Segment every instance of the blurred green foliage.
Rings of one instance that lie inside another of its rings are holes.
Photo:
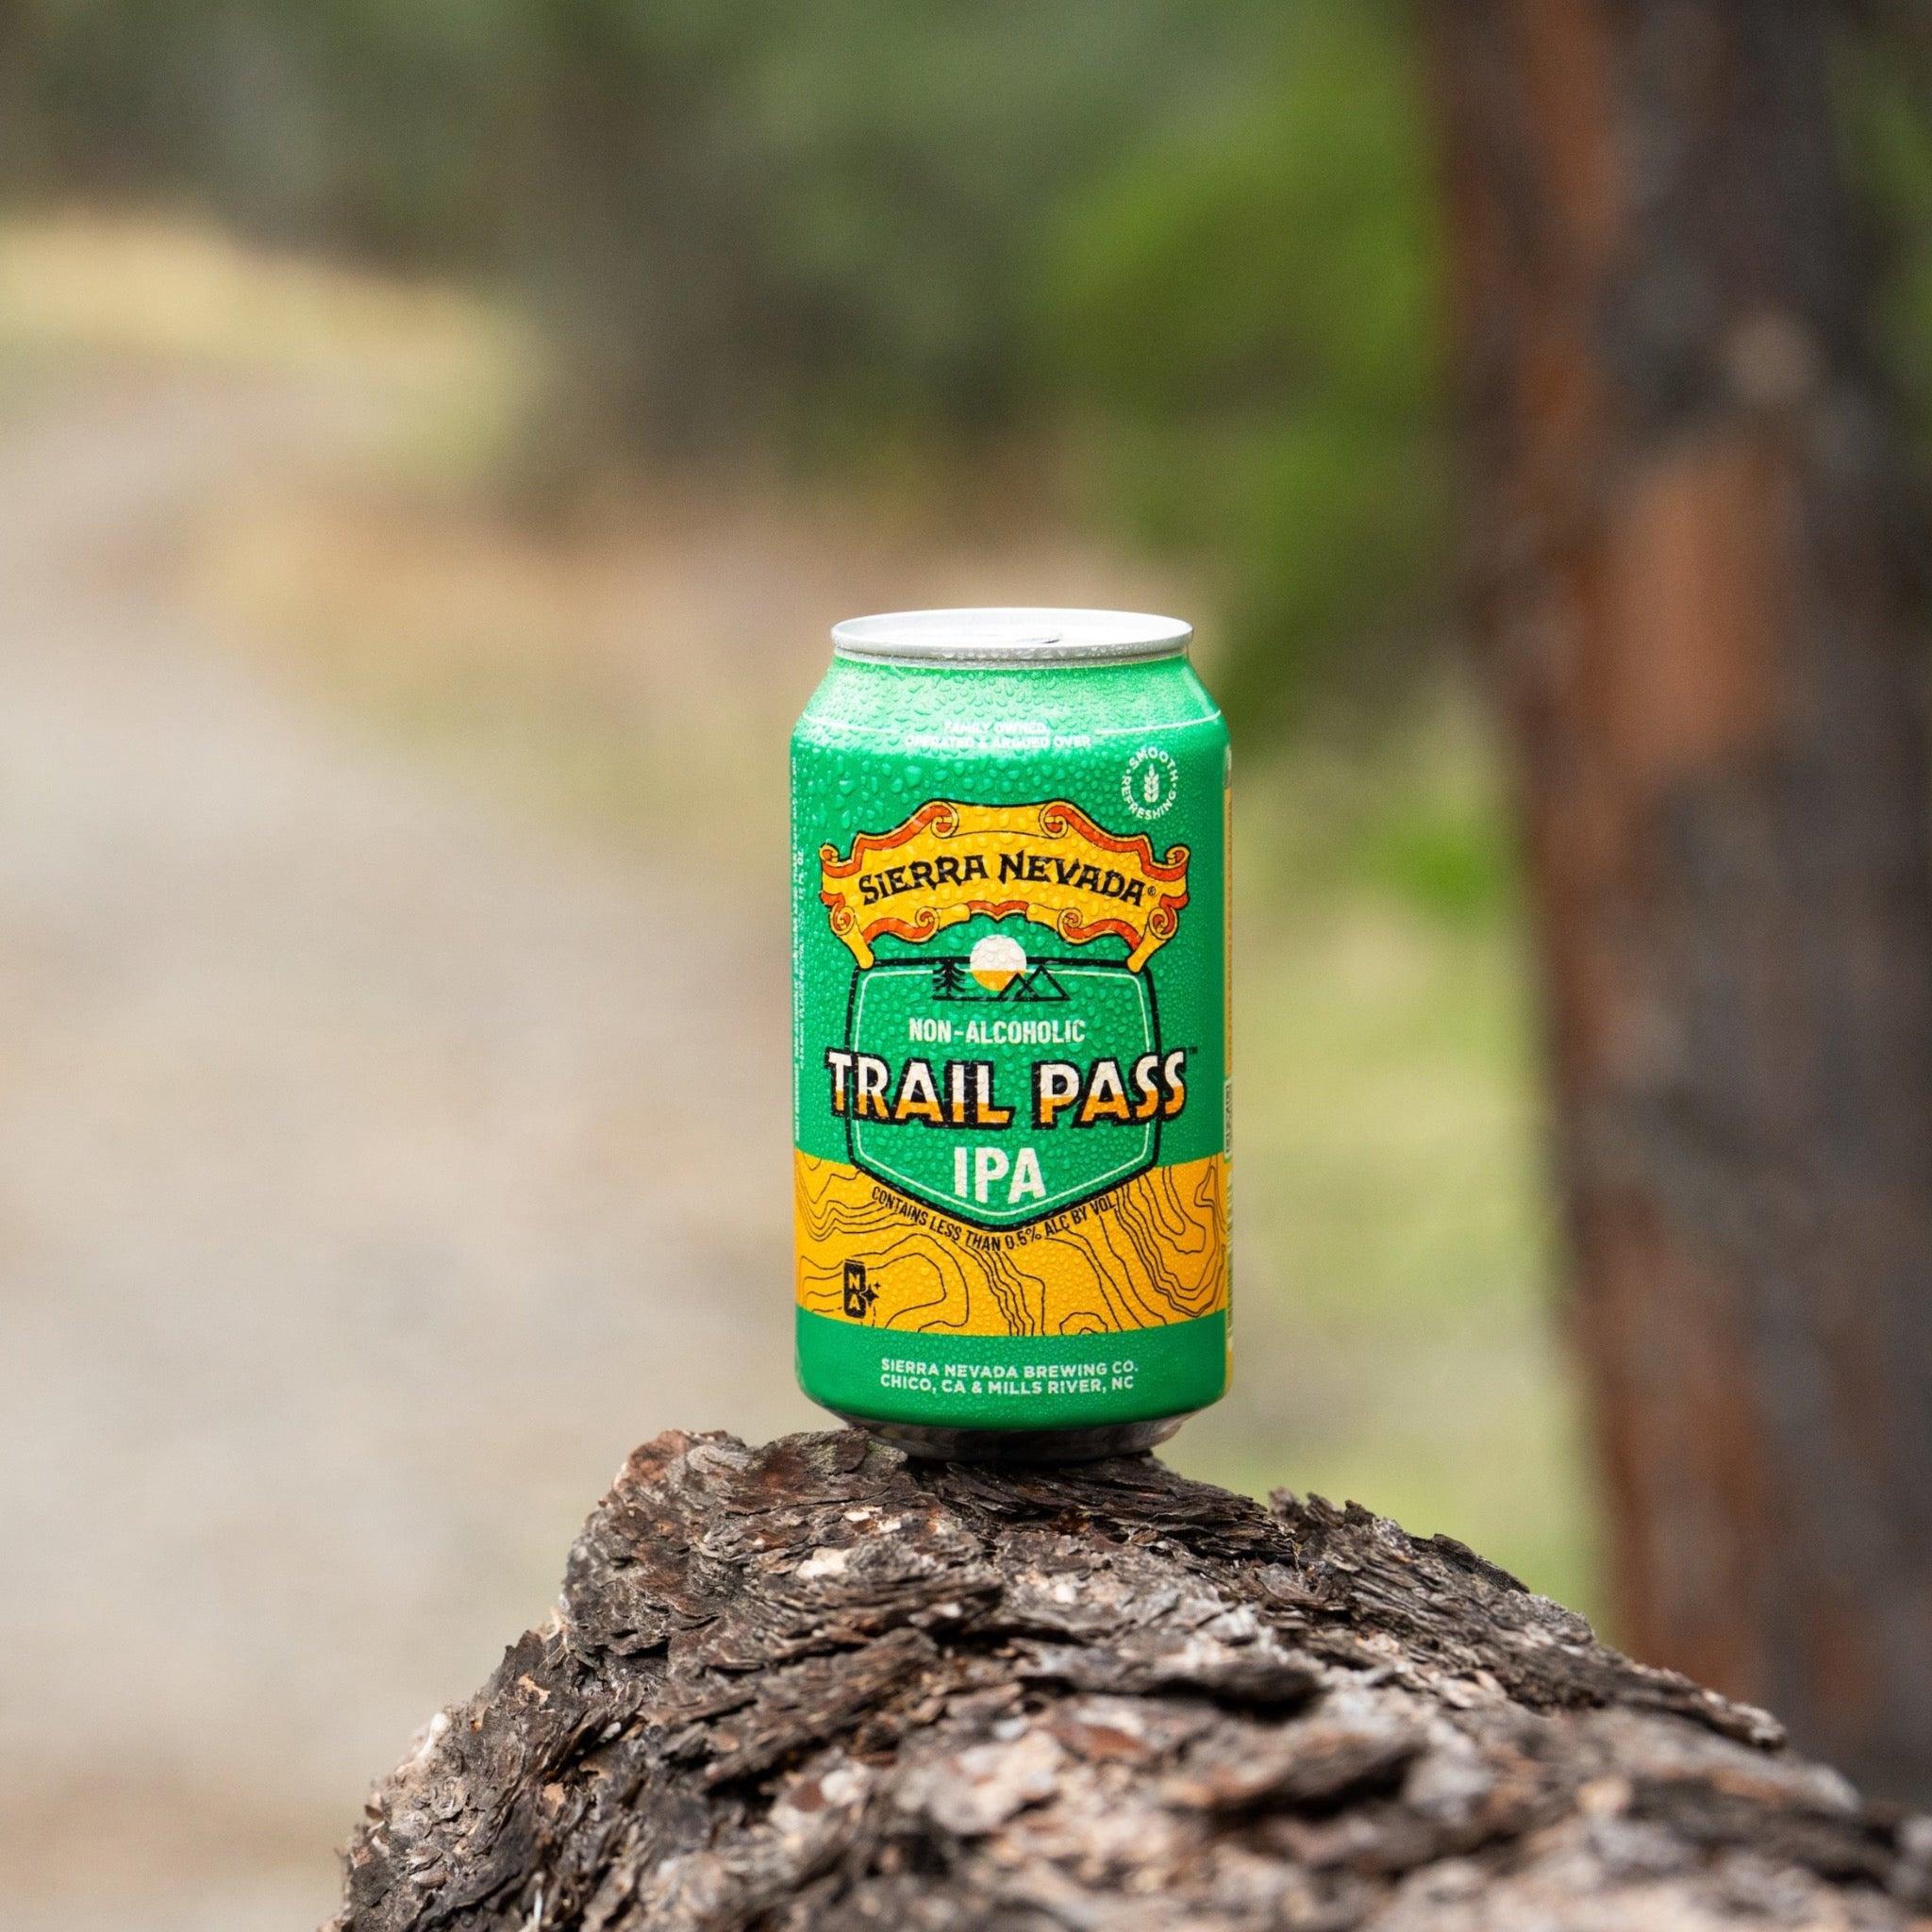
[[[1838,77],[1853,174],[1872,218],[1881,257],[1880,347],[1922,446],[1932,447],[1932,365],[1924,351],[1932,329],[1932,18],[1922,12],[1893,20],[1880,9],[1868,34],[1850,42]]]
[[[1449,627],[1442,244],[1418,20],[1413,0],[11,0],[0,8],[0,151],[23,189],[194,200],[258,234],[488,277],[543,321],[563,372],[537,438],[548,475],[611,452],[726,460],[759,455],[970,475],[976,452],[1022,446],[1131,531],[1200,571],[1238,647],[1220,682],[1245,724],[1290,715],[1314,691],[1355,691],[1382,709],[1416,679],[1389,674]],[[1846,42],[1856,161],[1899,237],[1887,323],[1900,375],[1932,427],[1932,396],[1917,349],[1932,318],[1932,160],[1925,36],[1878,32]]]
[[[24,48],[41,169],[63,183],[190,192],[258,233],[499,271],[541,303],[587,355],[625,434],[708,445],[851,397],[879,415],[915,411],[947,426],[989,425],[1020,408],[1035,243],[1067,192],[1144,142],[1155,123],[1243,89],[1258,0],[1224,0],[1192,13],[1174,0],[1115,0],[1101,17],[1058,0],[983,0],[912,9],[893,0],[25,0]]]
[[[824,462],[910,448],[957,470],[988,447],[1034,446],[1108,512],[1206,571],[1241,641],[1228,680],[1237,711],[1280,712],[1308,685],[1306,674],[1410,638],[1439,614],[1444,521],[1436,240],[1412,25],[1396,0],[1114,0],[1104,9],[1055,0],[20,0],[0,18],[8,173],[25,189],[195,202],[259,235],[485,276],[511,290],[547,324],[566,375],[542,425],[549,458],[622,449],[726,458],[753,449]]]
[[[1279,712],[1346,651],[1359,674],[1441,612],[1446,501],[1440,241],[1418,54],[1407,10],[1362,0],[1277,8],[1257,41],[1246,90],[1217,113],[1153,133],[1137,153],[1058,209],[1040,275],[1050,303],[1046,335],[1073,392],[1089,406],[1109,489],[1136,525],[1191,556],[1217,558],[1236,635],[1248,642],[1223,686],[1237,713]]]

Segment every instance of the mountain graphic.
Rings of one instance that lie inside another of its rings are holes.
[[[999,996],[1003,1001],[1016,1003],[1064,1001],[1069,997],[1064,988],[1046,964],[1041,963],[1028,973],[1016,976]]]

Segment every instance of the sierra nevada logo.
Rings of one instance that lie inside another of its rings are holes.
[[[1067,1208],[1144,1170],[1156,1160],[1161,1125],[1186,1107],[1188,1048],[1163,1045],[1149,960],[1175,933],[1188,898],[1189,848],[1176,844],[1158,858],[1146,836],[1116,837],[1065,800],[1009,808],[930,801],[891,833],[857,835],[848,853],[821,846],[821,894],[832,928],[856,958],[844,1041],[824,1052],[828,1106],[844,1124],[855,1166],[958,1218],[990,1227],[1014,1227]],[[903,942],[882,958],[879,941]]]

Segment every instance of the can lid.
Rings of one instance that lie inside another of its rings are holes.
[[[846,620],[832,628],[835,656],[848,658],[980,667],[1028,666],[1138,661],[1184,654],[1193,627],[1182,620],[1145,613],[1076,608],[997,607],[885,613]]]

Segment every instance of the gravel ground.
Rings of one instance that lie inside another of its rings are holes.
[[[302,708],[167,595],[171,549],[200,508],[342,430],[343,399],[283,385],[187,380],[105,386],[12,425],[0,457],[0,1479],[8,1560],[0,1569],[0,1884],[9,1928],[286,1926],[322,1916],[335,1896],[334,1851],[367,1784],[435,1708],[480,1681],[504,1639],[543,1613],[575,1523],[636,1439],[675,1420],[727,1426],[753,1439],[807,1423],[787,1362],[784,940],[778,921],[709,945],[683,881],[564,841]]]

